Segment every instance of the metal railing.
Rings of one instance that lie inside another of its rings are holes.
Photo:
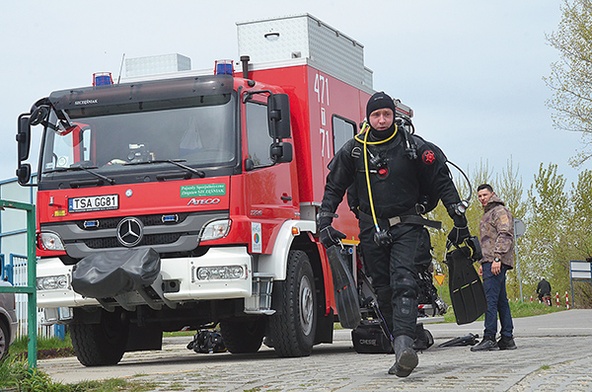
[[[31,204],[0,199],[0,209],[11,208],[16,209],[25,210],[27,214],[27,286],[0,286],[0,292],[17,293],[26,294],[28,298],[28,324],[28,360],[29,368],[36,368],[37,364],[37,304],[36,281],[36,263],[35,240],[35,231],[36,227],[35,220],[35,206]]]

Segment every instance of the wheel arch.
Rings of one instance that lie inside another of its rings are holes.
[[[275,280],[273,293],[275,297],[280,290],[275,290],[283,284],[286,279],[287,269],[287,262],[290,250],[300,250],[306,253],[313,271],[315,283],[317,310],[317,323],[315,331],[315,344],[322,343],[331,343],[333,335],[333,325],[335,321],[334,311],[331,306],[333,288],[330,268],[326,257],[321,254],[324,250],[323,245],[316,241],[313,234],[316,230],[316,222],[308,220],[289,220],[283,224],[277,237],[272,254],[259,256],[258,265],[258,272],[270,276]],[[293,227],[298,229],[299,235],[293,236]]]
[[[315,244],[312,238],[312,234],[316,229],[316,224],[314,221],[300,220],[287,220],[282,225],[276,238],[272,253],[259,255],[257,272],[267,276],[271,276],[274,280],[278,280],[282,281],[286,279],[287,263],[289,251],[295,249],[300,249],[300,247],[294,247],[293,243],[302,244],[310,243]],[[297,235],[293,234],[296,229],[299,234]],[[309,258],[312,256],[309,253]]]

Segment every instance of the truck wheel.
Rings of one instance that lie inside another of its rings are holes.
[[[0,318],[0,361],[4,359],[8,354],[9,349],[10,337],[8,330],[8,325],[6,325],[4,321]]]
[[[313,345],[317,319],[317,309],[314,276],[307,254],[299,249],[289,252],[286,280],[275,286],[280,292],[274,294],[274,299],[280,299],[274,307],[278,312],[269,318],[269,330],[275,353],[281,357],[298,357],[310,355]]]
[[[258,319],[238,320],[225,320],[220,322],[220,330],[224,344],[229,352],[234,354],[245,353],[254,353],[258,351],[261,346],[265,332],[265,318],[256,318]]]
[[[111,313],[100,309],[101,315],[100,323],[94,324],[75,323],[70,325],[70,331],[73,348],[80,363],[86,366],[98,366],[115,365],[120,361],[125,351],[128,337],[129,327],[129,322],[120,308]]]

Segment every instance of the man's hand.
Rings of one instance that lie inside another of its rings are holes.
[[[334,245],[338,245],[341,239],[345,239],[347,235],[337,230],[330,225],[321,229],[319,237],[322,244],[327,248],[328,248]]]
[[[449,232],[448,239],[449,241],[456,246],[459,246],[466,239],[470,237],[470,233],[467,226],[461,227],[454,226],[450,233]]]
[[[495,275],[498,275],[501,271],[501,267],[502,263],[500,262],[492,262],[491,268],[491,272]]]

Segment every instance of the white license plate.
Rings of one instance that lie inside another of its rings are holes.
[[[118,199],[118,194],[108,195],[72,198],[68,198],[68,208],[69,212],[84,212],[91,211],[110,210],[114,210],[119,208]]]

